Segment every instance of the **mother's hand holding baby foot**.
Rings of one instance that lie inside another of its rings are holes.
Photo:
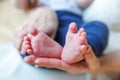
[[[28,64],[33,64],[37,67],[43,67],[52,68],[56,68],[62,70],[63,70],[69,73],[76,74],[91,72],[94,72],[99,68],[100,64],[98,60],[94,54],[94,52],[92,50],[91,45],[90,47],[88,43],[87,45],[86,33],[84,29],[82,27],[78,32],[77,27],[75,23],[71,23],[69,27],[68,34],[67,32],[66,41],[67,39],[65,46],[67,46],[63,48],[63,51],[61,55],[61,58],[55,57],[43,57],[32,55],[33,56],[28,56],[24,58],[25,62],[30,63]],[[84,44],[86,48],[82,50],[81,48]],[[85,60],[83,60],[79,59],[82,57],[84,58],[81,58]],[[61,49],[62,48],[58,48],[57,50]],[[72,47],[72,52],[71,50]],[[47,55],[49,56],[48,53]],[[84,53],[81,53],[82,52]]]
[[[71,64],[65,63],[63,60],[54,58],[41,58],[43,57],[39,58],[34,56],[29,56],[25,57],[25,60],[28,60],[28,63],[33,64],[35,64],[36,67],[42,67],[51,68],[55,68],[66,71],[67,72],[73,74],[90,73],[88,72],[96,73],[98,69],[100,66],[100,62],[99,61],[91,50],[91,47],[88,46],[88,50],[87,51],[84,55],[84,58],[86,58],[82,61]]]
[[[34,27],[32,28],[36,27],[37,22],[37,18],[36,20],[32,19],[29,19],[27,20],[23,23],[17,27],[16,32],[14,34],[13,38],[14,46],[22,53],[26,53],[25,46],[23,45],[25,45],[24,41],[24,37],[28,34],[29,30],[27,29]]]

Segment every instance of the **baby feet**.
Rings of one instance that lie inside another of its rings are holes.
[[[59,44],[49,37],[44,33],[40,31],[35,30],[37,29],[32,29],[30,32],[24,39],[26,50],[28,54],[32,54],[38,57],[42,57],[55,58],[61,58],[62,48]]]
[[[86,33],[84,29],[85,28],[81,28],[78,32],[77,27],[75,23],[71,23],[68,30],[66,38],[66,43],[63,49],[61,58],[67,63],[72,64],[70,63],[74,63],[80,61],[84,59],[83,54],[85,54],[87,50],[88,46],[86,37]]]
[[[67,63],[71,64],[82,60],[84,59],[84,56],[90,53],[94,53],[91,47],[87,42],[86,33],[84,29],[85,28],[82,28],[78,30],[77,31],[77,27],[75,23],[71,23],[69,27],[69,29],[66,36],[66,43],[63,49],[62,48],[59,44],[49,37],[44,33],[40,31],[39,31],[36,29],[31,29],[31,30],[28,35],[24,38],[25,48],[26,46],[26,51],[28,54],[32,54],[37,57],[41,57],[54,58],[60,58]]]

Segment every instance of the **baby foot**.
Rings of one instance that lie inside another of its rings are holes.
[[[28,35],[24,38],[26,50],[28,54],[32,54],[38,57],[44,57],[57,58],[61,58],[62,48],[59,44],[49,37],[44,33],[36,30],[37,29],[32,29]]]
[[[77,28],[75,24],[74,25],[70,25],[69,28],[69,29],[67,33],[66,39],[66,43],[63,49],[63,50],[61,58],[66,62],[71,64],[72,63],[77,62],[81,60],[83,60],[83,54],[86,52],[87,46],[86,31],[85,33],[84,28],[82,28],[78,31],[77,32]]]
[[[67,44],[71,41],[73,37],[77,32],[77,30],[76,23],[72,22],[69,26],[69,27],[66,37],[66,44]]]

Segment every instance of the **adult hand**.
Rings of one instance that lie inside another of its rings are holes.
[[[35,64],[36,67],[42,67],[51,68],[55,68],[66,71],[67,72],[73,74],[87,73],[90,72],[96,72],[97,70],[100,66],[99,60],[97,59],[93,52],[91,53],[90,54],[91,50],[90,48],[86,53],[85,55],[84,53],[84,56],[85,60],[83,61],[72,64],[68,64],[64,62],[64,61],[60,59],[50,58],[38,58],[32,55],[30,56],[25,57],[24,61],[25,59],[25,62],[32,64]]]
[[[28,34],[30,29],[38,26],[35,26],[39,23],[37,21],[39,20],[36,18],[33,19],[29,19],[27,20],[16,28],[16,30],[13,36],[13,41],[14,45],[21,53],[25,53],[25,49],[23,39],[24,41],[24,37]]]

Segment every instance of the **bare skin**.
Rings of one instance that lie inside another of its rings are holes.
[[[77,74],[75,73],[80,73],[93,72],[91,71],[96,72],[119,72],[120,70],[120,65],[119,60],[120,54],[119,56],[120,51],[119,49],[119,51],[111,52],[111,54],[108,54],[101,58],[100,59],[99,62],[97,59],[93,53],[87,54],[87,55],[85,54],[84,56],[86,61],[85,63],[89,66],[84,66],[83,64],[77,63],[76,63],[72,65],[67,64],[63,61],[61,59],[45,58],[38,58],[32,55],[30,56],[28,56],[31,61],[31,63],[33,63],[39,66],[39,67],[42,66],[50,68],[56,68],[67,71],[67,72]],[[16,34],[19,34],[18,42],[19,43],[15,45],[19,45],[17,48],[20,49],[19,47],[21,45],[18,44],[22,43],[23,39],[24,36],[28,33],[27,30],[24,31],[25,33],[22,32],[22,35],[21,32]],[[83,4],[84,2],[86,5],[85,1],[92,1],[90,0],[77,0],[80,5],[81,5],[82,2],[83,8],[88,7]],[[95,68],[97,64],[98,66],[100,60],[102,65],[101,64],[100,69],[92,68],[92,70],[90,66],[95,66]],[[28,8],[28,3],[23,2],[25,3],[25,7],[22,7],[25,9]],[[14,1],[27,1],[25,0],[12,0]],[[89,5],[88,2],[87,5]],[[93,62],[94,64],[94,65],[92,64]],[[83,67],[82,68],[82,69],[79,68]],[[35,63],[33,62],[36,61]],[[20,2],[16,2],[18,3]],[[21,5],[23,6],[23,4]],[[60,64],[57,64],[58,63]],[[74,70],[71,70],[72,69]]]
[[[24,39],[25,45],[27,52],[27,53],[32,54],[38,57],[44,57],[57,58],[61,58],[61,53],[62,53],[62,57],[63,61],[64,61],[68,63],[74,63],[82,60],[83,59],[83,55],[86,51],[88,45],[87,44],[86,38],[86,34],[83,28],[82,28],[78,31],[77,32],[77,27],[75,23],[71,23],[69,27],[69,28],[66,38],[66,43],[63,49],[63,51],[62,51],[62,47],[60,45],[56,45],[59,43],[55,44],[57,43],[51,39],[44,34],[44,38],[41,37],[43,37],[43,33],[39,32],[39,35],[36,30],[32,29],[32,32],[31,30],[30,35],[26,36]],[[53,49],[55,49],[56,47],[56,50],[59,52],[57,52]],[[48,47],[50,46],[51,48]],[[56,55],[57,53],[57,57]],[[39,36],[36,36],[37,35]]]
[[[22,1],[16,0],[11,0],[14,4],[15,6],[19,8],[24,10],[25,11],[29,8],[34,6],[30,5],[30,0],[20,0]],[[15,45],[17,44],[17,46],[15,47],[19,48],[19,49],[22,53],[26,53],[26,51],[24,47],[25,43],[23,41],[23,37],[27,34],[29,33],[27,32],[26,30],[24,34],[23,32],[23,34],[19,39],[19,40],[14,41],[16,42]],[[92,1],[93,0],[87,0],[83,1],[81,0],[77,0],[79,5],[81,5],[82,8],[82,3],[84,5],[85,3],[85,7],[89,5]],[[37,6],[38,0],[33,0],[33,3],[31,3],[35,6]],[[47,31],[51,29],[49,28],[45,28],[47,29],[42,32],[46,32],[44,33],[48,34],[52,31],[49,32]],[[46,22],[44,22],[45,21],[47,20],[44,20],[42,19],[47,19],[46,18],[46,17],[43,18],[42,16],[41,21],[42,21],[43,20],[43,22],[46,23]],[[55,27],[54,29],[54,31],[52,27],[51,31],[52,29],[54,33],[55,33],[56,29]],[[50,21],[48,17],[48,21],[47,22],[48,22],[53,21],[51,20]],[[47,25],[51,24],[49,25],[53,24],[54,25],[52,22]],[[57,20],[55,19],[54,19],[53,22]],[[37,26],[35,25],[31,27]],[[54,36],[55,34],[51,34]],[[21,31],[20,35],[22,33]],[[50,36],[50,37],[54,38],[51,36]],[[83,59],[81,58],[80,58],[81,60]],[[49,12],[44,12],[47,13]],[[38,23],[37,21],[36,23]],[[43,29],[42,27],[41,29]],[[71,62],[70,60],[69,62]],[[17,5],[18,4],[20,5]],[[36,15],[36,14],[35,13],[35,15]],[[39,15],[39,17],[40,17],[40,16]],[[53,16],[52,15],[52,17],[53,17]],[[50,18],[51,19],[51,16]],[[55,24],[55,26],[56,26],[56,25]],[[50,27],[51,27],[51,26],[50,25]],[[71,34],[72,34],[72,33],[71,32]],[[20,40],[20,38],[21,38],[21,39]]]
[[[24,36],[26,36],[28,32],[30,27],[32,27],[37,23],[36,20],[35,18],[35,20],[31,19],[24,21],[22,24],[17,27],[15,33],[14,31],[13,40],[14,45],[21,53],[25,53],[24,48],[25,47],[21,47],[24,45],[23,40],[24,40]]]
[[[55,68],[63,70],[73,74],[76,74],[88,72],[94,72],[94,70],[98,69],[100,65],[98,60],[94,54],[94,52],[92,50],[91,46],[88,45],[86,39],[86,35],[81,35],[85,37],[83,38],[77,39],[82,36],[79,34],[85,33],[84,29],[79,29],[81,30],[77,31],[76,25],[75,23],[71,23],[69,27],[68,33],[66,37],[67,38],[66,41],[66,45],[64,46],[67,46],[63,52],[67,52],[67,54],[63,53],[62,52],[62,56],[66,55],[69,57],[66,57],[66,60],[69,61],[71,60],[67,58],[71,58],[72,63],[73,61],[72,66],[70,62],[65,62],[65,60],[56,58],[48,57],[50,58],[44,57],[36,57],[35,55],[31,55],[24,58],[25,61],[30,64],[34,64],[36,67],[40,67]],[[81,42],[84,43],[87,48],[82,48],[81,50],[80,46],[81,48]],[[85,60],[86,61],[82,60],[84,61],[80,61],[81,55],[83,60],[83,57]],[[31,48],[29,51],[32,52],[33,52]],[[73,54],[76,52],[78,54]],[[80,41],[80,44],[77,43]],[[79,47],[77,50],[76,47]],[[74,46],[73,44],[74,41]],[[67,47],[72,47],[70,48]],[[72,32],[74,33],[71,33]]]
[[[27,63],[32,64],[34,64],[36,68],[37,67],[42,67],[51,68],[55,68],[66,71],[67,72],[73,74],[78,74],[82,73],[95,72],[99,69],[100,65],[99,61],[91,50],[91,48],[89,45],[90,49],[89,47],[88,49],[84,55],[85,60],[80,62],[73,63],[72,65],[64,62],[62,59],[50,58],[37,57],[33,55],[32,55],[25,57],[25,61],[27,58]]]
[[[33,28],[28,35],[24,38],[25,46],[26,50],[28,54],[33,54],[34,56],[41,57],[59,58],[60,60],[62,51],[62,46],[61,46],[56,42],[44,33],[40,31],[37,31],[37,29]]]
[[[83,54],[84,50],[86,47],[85,39],[86,33],[85,35],[81,35],[84,31],[84,29],[83,28],[78,31],[76,25],[76,23],[71,23],[69,26],[69,27],[66,37],[66,42],[62,52],[62,57],[60,57],[64,60],[62,61],[66,61],[65,62],[70,64],[79,61],[75,59],[78,59],[78,58],[75,57],[81,56],[79,58],[80,61],[81,60],[83,59]],[[73,56],[74,54],[74,58]]]
[[[91,46],[87,43],[86,34],[86,33],[84,29],[85,28],[81,28],[78,32],[77,27],[75,23],[71,23],[69,27],[69,29],[66,36],[66,43],[63,49],[62,53],[62,57],[61,57],[63,61],[65,61],[67,63],[71,64],[77,62],[78,62],[84,59],[83,55],[87,53],[86,52],[89,47],[87,46]],[[92,53],[93,53],[92,48],[90,48]]]
[[[35,7],[37,7],[38,1],[39,0],[32,0],[32,2],[29,0],[11,0],[12,4],[18,8],[19,8],[25,11],[29,10]],[[92,0],[76,0],[80,7],[85,9],[86,8],[94,1]]]
[[[27,0],[10,0],[13,5],[17,8],[23,10],[25,12],[27,12],[37,7],[38,0],[31,0],[33,1]]]
[[[13,37],[13,41],[15,46],[20,52],[24,54],[25,52],[26,54],[25,46],[24,48],[25,43],[23,42],[24,38],[29,32],[29,31],[31,28],[35,28],[43,32],[53,39],[54,39],[57,29],[58,25],[58,22],[57,17],[55,12],[48,8],[44,7],[42,7],[35,9],[30,15],[29,13],[28,19],[20,25],[18,26],[15,33]]]
[[[80,7],[84,9],[88,7],[93,1],[94,0],[77,0],[78,3]]]

